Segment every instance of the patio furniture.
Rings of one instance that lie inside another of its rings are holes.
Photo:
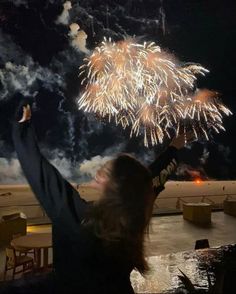
[[[211,205],[207,203],[200,202],[198,203],[184,203],[183,206],[183,218],[196,224],[205,225],[211,223]]]
[[[224,213],[232,216],[236,216],[236,199],[226,199],[223,204],[224,209]]]
[[[19,237],[11,241],[11,246],[15,248],[26,249],[34,249],[35,255],[35,266],[37,270],[40,269],[41,265],[41,250],[43,250],[43,262],[42,267],[47,269],[48,265],[48,249],[52,247],[52,234],[50,233],[34,233],[36,234],[31,234]]]
[[[19,256],[26,255],[32,255],[33,258],[35,258],[35,253],[33,249],[29,249],[19,248],[15,247],[15,249],[17,252],[18,254],[19,252]],[[12,239],[12,240],[25,235],[26,234],[18,233],[17,234],[13,234]]]
[[[27,271],[32,271],[34,266],[34,262],[33,258],[25,255],[23,256],[17,256],[16,253],[15,249],[11,247],[7,247],[5,251],[6,253],[6,260],[4,272],[4,281],[6,278],[7,271],[12,270],[12,279],[14,279],[16,274],[23,273],[24,273]],[[19,267],[21,267],[22,268],[18,270]]]
[[[26,228],[27,224],[26,221],[26,217],[21,213],[16,213],[14,214],[6,215],[1,217],[0,222],[0,233],[1,231],[0,238],[0,246],[8,246],[10,243],[14,234],[26,234]]]
[[[195,248],[194,248],[195,250],[202,249],[210,248],[209,241],[208,239],[199,239],[201,240],[196,240],[195,244]]]

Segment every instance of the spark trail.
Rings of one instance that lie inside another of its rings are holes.
[[[166,137],[170,137],[169,132],[171,128],[177,135],[181,126],[187,124],[186,130],[192,129],[196,138],[201,134],[208,140],[208,130],[212,129],[217,132],[224,129],[222,122],[222,116],[231,114],[230,110],[219,101],[217,93],[207,90],[200,90],[194,93],[198,75],[204,75],[210,71],[198,64],[187,64],[183,65],[173,56],[165,52],[153,42],[140,44],[131,39],[115,43],[110,40],[104,39],[100,46],[96,47],[92,54],[84,60],[84,64],[80,68],[80,75],[85,76],[81,83],[86,86],[83,94],[78,100],[79,109],[97,114],[102,118],[114,119],[117,124],[121,124],[123,128],[130,127],[130,136],[137,136],[143,133],[145,146],[160,144]]]

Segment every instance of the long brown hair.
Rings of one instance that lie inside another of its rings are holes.
[[[149,170],[138,161],[129,155],[125,154],[121,154],[115,159],[105,168],[106,174],[109,174],[109,180],[105,189],[104,194],[100,200],[95,203],[90,212],[86,223],[92,225],[95,235],[102,240],[107,248],[111,249],[112,254],[121,255],[118,251],[122,251],[122,258],[129,262],[131,266],[135,268],[142,274],[149,270],[144,257],[144,237],[145,231],[148,226],[151,215],[154,197],[153,192],[151,175]]]

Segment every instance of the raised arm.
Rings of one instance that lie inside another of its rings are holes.
[[[18,122],[13,122],[13,132],[12,130],[14,144],[21,166],[28,181],[35,195],[49,217],[53,220],[60,214],[62,207],[69,209],[72,207],[73,212],[79,219],[79,216],[84,210],[86,203],[82,198],[81,200],[79,193],[74,189],[72,185],[63,178],[56,168],[49,163],[42,155],[38,147],[36,137],[30,120],[31,114],[24,106],[24,113],[22,119]]]
[[[148,167],[151,171],[153,179],[153,184],[154,190],[156,197],[163,189],[164,191],[164,185],[168,179],[170,175],[174,172],[177,167],[178,163],[178,149],[184,148],[185,140],[186,139],[184,134],[183,134],[173,139],[168,148]]]

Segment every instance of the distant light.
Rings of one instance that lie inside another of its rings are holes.
[[[201,184],[202,182],[202,180],[198,178],[199,179],[195,179],[194,182],[197,184]]]
[[[51,224],[44,224],[40,225],[28,225],[27,228],[27,232],[28,234],[35,233],[50,233],[52,232],[52,228]]]

